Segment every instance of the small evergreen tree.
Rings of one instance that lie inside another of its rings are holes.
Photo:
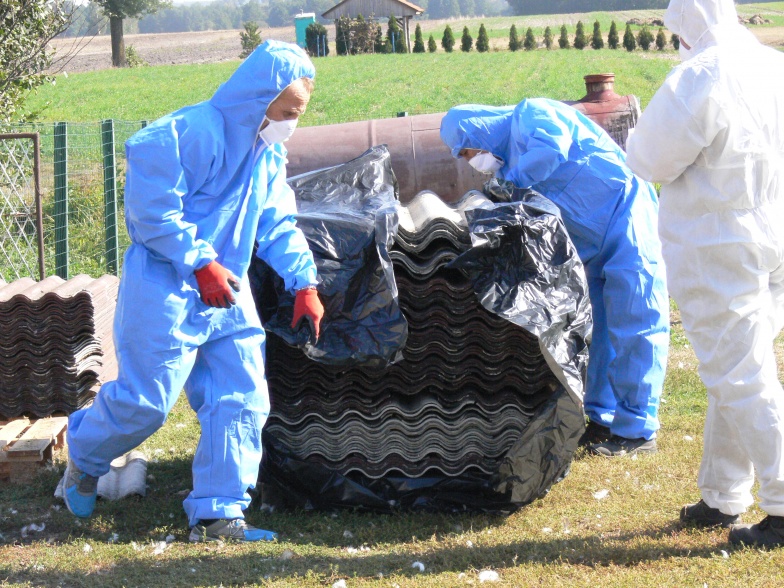
[[[241,45],[242,49],[240,56],[241,59],[248,57],[253,51],[257,47],[263,42],[258,26],[254,21],[250,21],[243,24],[244,31],[240,32]]]
[[[634,51],[636,47],[636,42],[633,32],[632,34],[631,26],[627,23],[623,39],[623,45],[626,50],[630,52]]]
[[[675,50],[679,50],[680,42],[678,35],[674,34],[673,33],[670,40]]]
[[[413,48],[413,53],[425,53],[425,47],[424,43],[420,24],[417,24],[415,30],[415,40]]]
[[[591,47],[595,50],[602,49],[604,45],[604,41],[602,37],[600,25],[598,19],[594,24],[593,29],[593,33],[591,41]]]
[[[395,16],[391,15],[388,21],[388,25],[387,38],[389,42],[390,50],[387,52],[403,53],[407,53],[406,39],[405,40],[400,27]]]
[[[376,23],[374,36],[373,37],[373,47],[374,53],[382,53],[391,52],[391,45],[389,51],[386,51],[386,42],[387,40],[384,35],[381,24]]]
[[[526,51],[528,51],[536,49],[537,45],[536,39],[534,35],[531,27],[529,27],[526,32],[523,46]]]
[[[464,27],[461,39],[461,51],[466,52],[470,52],[473,46],[473,39],[469,32],[468,26],[464,26]]]
[[[553,42],[553,37],[552,32],[549,26],[548,25],[545,29],[544,34],[544,44],[547,50],[550,50],[552,46]]]
[[[479,29],[476,45],[477,52],[485,52],[489,51],[489,38],[484,24],[482,23]]]
[[[565,24],[563,24],[560,30],[560,35],[558,41],[560,49],[568,49],[570,46],[568,38],[568,34],[567,29]]]
[[[521,46],[516,27],[513,23],[510,29],[509,38],[509,44],[508,46],[510,51],[517,51]]]
[[[328,35],[326,27],[324,25],[314,22],[309,25],[306,29],[306,48],[309,55],[317,57],[329,55]]]
[[[427,48],[429,53],[435,53],[437,50],[437,44],[432,34],[429,37],[428,44]]]
[[[619,44],[619,38],[617,28],[615,21],[612,20],[610,30],[608,36],[608,47],[614,50],[618,48]]]
[[[582,50],[587,44],[587,39],[585,34],[583,22],[579,20],[576,26],[576,30],[575,37],[573,42],[573,46],[575,49]]]
[[[454,47],[455,41],[453,33],[451,28],[448,24],[445,28],[441,43],[443,49],[447,52],[452,52]]]
[[[659,28],[655,39],[655,43],[658,50],[663,51],[667,44],[667,39],[663,29]]]
[[[638,45],[645,51],[649,51],[650,47],[654,40],[653,34],[650,31],[647,26],[643,26],[643,28],[639,31],[637,39]]]

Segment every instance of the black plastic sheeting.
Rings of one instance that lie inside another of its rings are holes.
[[[389,249],[397,229],[397,181],[392,171],[389,154],[385,146],[376,146],[346,164],[291,178],[288,183],[296,193],[298,210],[297,224],[306,236],[318,270],[318,291],[325,310],[320,337],[315,344],[306,328],[291,329],[294,295],[285,290],[283,280],[265,263],[255,256],[249,271],[250,282],[265,329],[276,334],[291,345],[299,346],[310,359],[332,365],[372,364],[381,367],[396,360],[407,339],[407,322],[400,311]]]
[[[354,508],[376,512],[405,510],[511,512],[545,495],[566,474],[585,426],[582,399],[587,353],[586,339],[590,332],[590,310],[583,268],[553,204],[533,192],[522,202],[500,203],[489,209],[474,209],[467,212],[474,247],[452,263],[470,275],[484,308],[539,336],[541,348],[561,385],[537,407],[534,417],[491,475],[436,476],[415,478],[390,476],[375,480],[355,473],[344,475],[295,456],[293,452],[265,430],[263,438],[264,454],[260,477],[262,502],[281,507],[313,509]],[[289,329],[292,300],[277,279],[280,300],[276,315],[264,325],[293,344],[303,345],[313,359],[346,363],[394,359],[377,351],[369,353],[346,337],[342,348],[328,332],[338,320],[350,332],[355,314],[352,306],[374,296],[385,301],[383,314],[390,320],[365,320],[362,311],[357,314],[360,332],[369,335],[356,341],[381,340],[379,347],[388,350],[387,341],[404,342],[405,322],[397,319],[396,291],[388,255],[395,222],[387,198],[396,186],[385,147],[376,147],[350,163],[308,175],[293,182],[300,210],[298,221],[312,245],[321,275],[319,288],[327,309],[324,337],[315,348]],[[250,277],[263,319],[274,307],[262,290],[270,278],[268,269],[255,264]],[[345,194],[361,212],[348,211],[342,199]],[[368,283],[379,287],[366,294],[362,289]],[[357,227],[358,235],[351,234],[348,226]],[[371,272],[374,278],[365,280],[365,271]],[[382,332],[390,324],[392,332]]]

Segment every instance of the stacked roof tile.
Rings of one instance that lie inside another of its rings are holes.
[[[117,368],[112,336],[112,330],[119,279],[108,274],[96,280],[86,275],[79,275],[67,281],[53,275],[39,282],[25,278],[0,286],[0,416],[15,417],[25,414],[43,417],[58,412],[70,413],[86,405],[93,398],[101,382],[116,378]]]
[[[399,292],[400,306],[409,323],[409,333],[402,360],[383,370],[325,365],[308,360],[298,349],[288,346],[275,336],[270,336],[267,349],[267,367],[273,407],[266,428],[297,457],[346,475],[355,472],[374,479],[399,472],[412,478],[431,473],[452,476],[468,473],[493,474],[502,458],[524,431],[538,406],[560,385],[542,355],[536,337],[484,309],[479,303],[468,279],[458,271],[444,266],[471,245],[463,210],[490,202],[479,192],[470,192],[456,204],[446,205],[435,194],[424,192],[401,208],[399,232],[390,255]]]

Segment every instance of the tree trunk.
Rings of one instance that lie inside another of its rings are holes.
[[[115,67],[125,67],[127,66],[123,33],[123,19],[119,17],[111,16],[110,21],[111,44],[112,50],[112,65]]]

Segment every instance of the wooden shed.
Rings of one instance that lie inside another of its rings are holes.
[[[409,23],[412,17],[423,13],[424,9],[405,0],[344,0],[322,14],[322,18],[335,20],[342,17],[355,18],[360,14],[367,18],[372,15],[376,18],[386,18],[390,15],[395,15],[402,29],[406,40],[407,51],[411,53],[410,27]]]

